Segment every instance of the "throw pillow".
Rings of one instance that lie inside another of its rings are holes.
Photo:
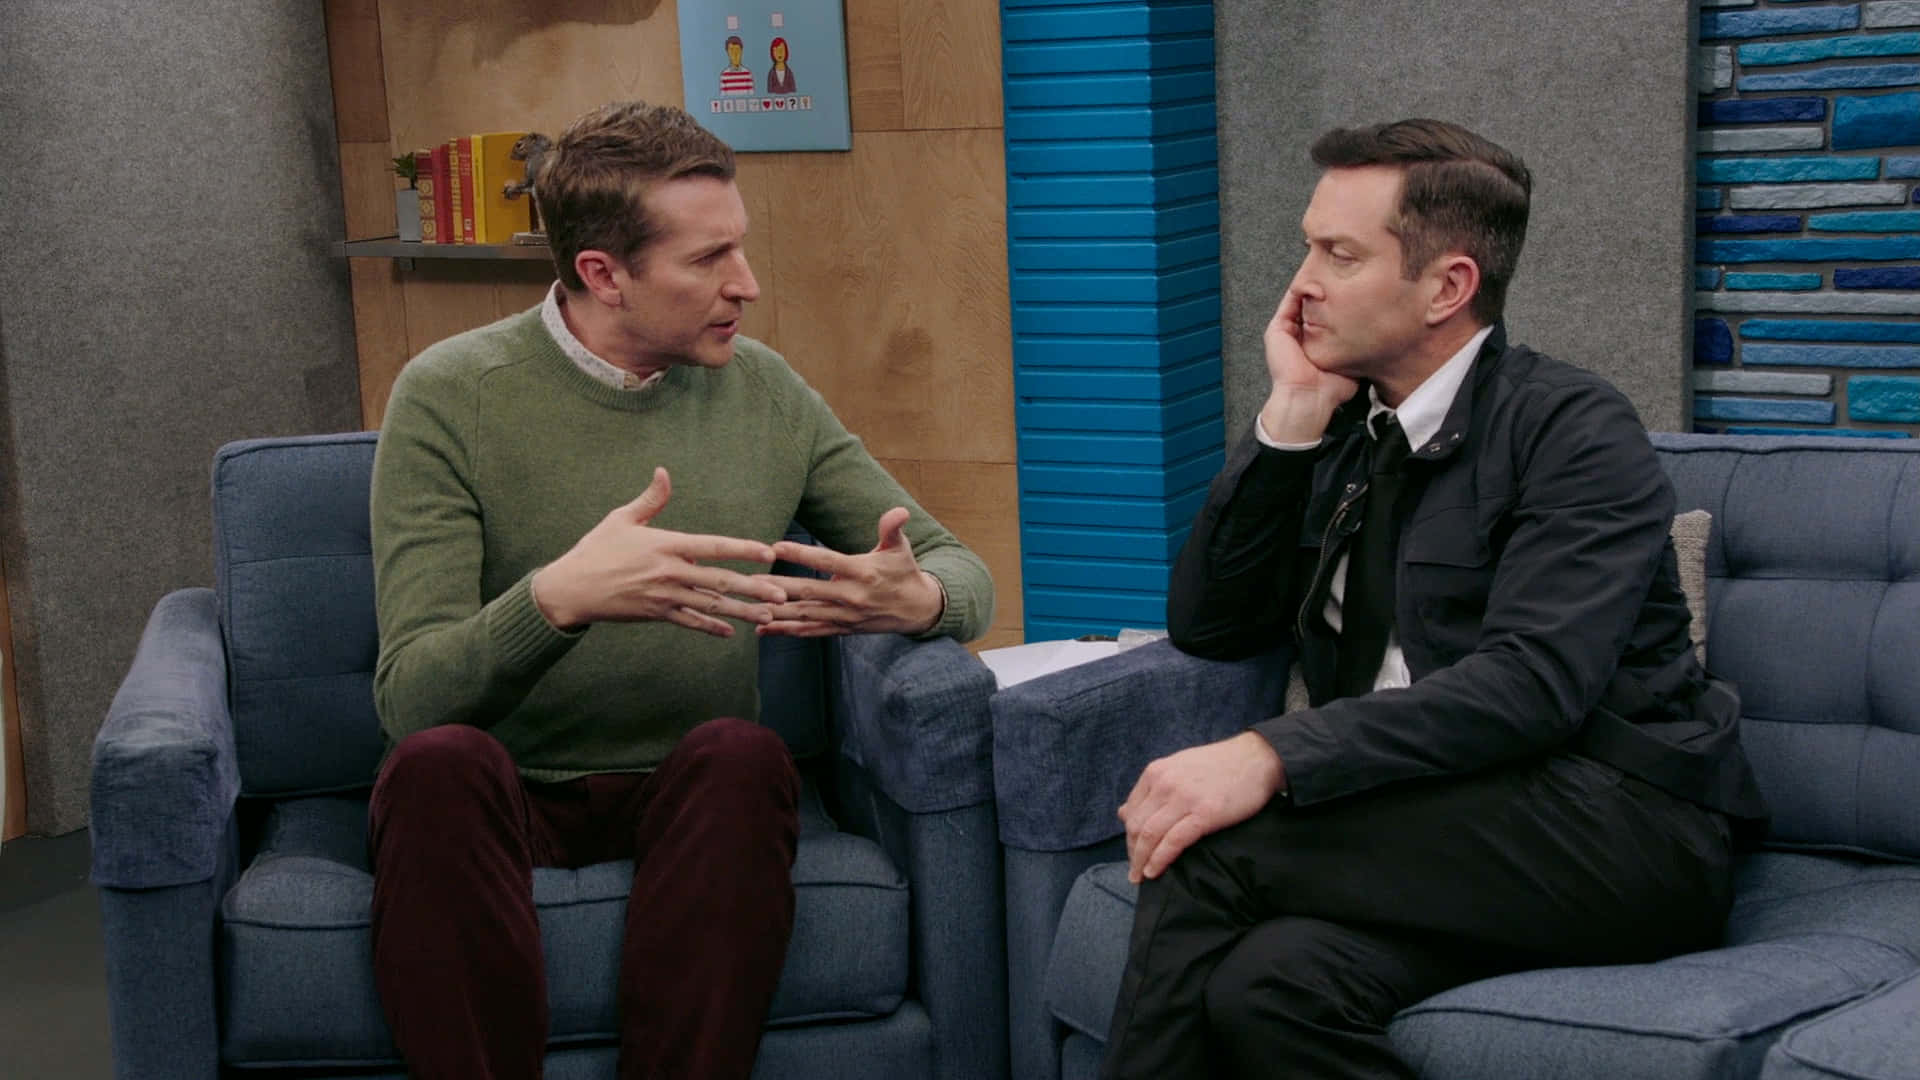
[[[1698,659],[1704,664],[1707,638],[1707,580],[1706,559],[1712,519],[1710,513],[1702,508],[1675,515],[1670,533],[1678,564],[1679,581],[1691,616],[1691,635]]]

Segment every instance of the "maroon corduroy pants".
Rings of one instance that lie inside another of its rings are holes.
[[[751,722],[719,718],[694,728],[651,775],[603,774],[557,784],[525,783],[502,745],[482,729],[451,724],[404,738],[385,763],[372,794],[369,828],[374,874],[372,937],[377,988],[395,1040],[415,1077],[425,1080],[532,1080],[539,1077],[549,1025],[545,970],[531,884],[534,867],[575,867],[625,857],[635,861],[620,967],[620,1077],[624,1080],[748,1078],[792,929],[799,782],[791,759],[778,734]]]

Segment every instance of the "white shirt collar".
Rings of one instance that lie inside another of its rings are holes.
[[[567,357],[589,376],[615,389],[628,390],[644,390],[656,384],[667,373],[665,368],[644,378],[623,370],[593,353],[568,328],[561,310],[561,286],[557,280],[550,289],[542,305],[542,317],[545,327]]]
[[[1381,403],[1374,388],[1369,387],[1370,407],[1367,419],[1370,429],[1374,417],[1383,412],[1393,413],[1405,434],[1410,448],[1417,451],[1438,432],[1476,356],[1494,328],[1490,325],[1481,328],[1460,350],[1409,394],[1398,409],[1390,409]]]

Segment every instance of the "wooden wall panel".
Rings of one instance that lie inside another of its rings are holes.
[[[1024,630],[1018,627],[1004,628],[996,626],[974,641],[966,644],[967,649],[976,654],[989,650],[1022,644],[1024,640]]]
[[[496,308],[493,277],[501,270],[492,263],[424,259],[415,261],[414,270],[401,272],[409,356],[416,355],[429,344],[465,330],[484,325],[494,320]]]
[[[387,95],[379,60],[380,28],[377,0],[325,0],[324,8],[338,139],[343,143],[362,142],[385,143],[389,137]]]
[[[551,265],[543,262],[417,259],[412,270],[400,275],[405,292],[406,327],[410,354],[416,354],[433,343],[457,333],[486,324],[538,302],[553,277]]]
[[[1018,516],[1007,512],[1018,503],[1018,483],[1014,464],[989,465],[891,458],[876,459],[933,516],[986,562],[996,584],[996,611],[988,632],[971,645],[976,651],[1021,642],[1023,630]]]
[[[556,277],[550,264],[529,264],[514,269],[495,285],[495,309],[497,318],[521,312],[544,301]]]
[[[791,155],[780,164],[781,182],[771,197],[777,240],[771,255],[784,353],[880,457],[1011,463],[1015,459],[1001,137],[997,131],[866,133],[853,155]]]
[[[916,494],[928,511],[985,561],[995,581],[996,606],[992,629],[1018,635],[1023,624],[1018,508],[1018,485],[1015,465],[923,460],[919,467],[920,489]]]
[[[413,0],[380,5],[389,122],[396,145],[430,145],[458,135],[497,130],[533,130],[556,134],[573,118],[608,101],[636,98],[681,105],[682,95],[676,5],[669,0],[588,0],[556,6],[525,0]]]
[[[902,82],[900,0],[848,0],[845,6],[851,124],[855,132],[901,130],[907,127]]]
[[[909,494],[925,508],[925,492],[922,479],[921,461],[905,459],[876,458],[877,462],[905,488]],[[942,518],[942,525],[946,523]],[[935,514],[937,520],[939,515]]]
[[[394,379],[412,353],[407,332],[404,290],[395,261],[388,259],[358,258],[349,259],[362,411],[363,428],[378,429]]]
[[[741,322],[741,333],[779,349],[777,291],[771,270],[770,255],[779,237],[773,219],[773,205],[769,195],[778,181],[777,160],[784,155],[742,154],[736,156],[736,181],[748,211],[749,231],[747,241],[747,254],[760,291],[759,299],[748,306]]]
[[[407,360],[440,339],[521,311],[541,302],[554,278],[549,264],[537,262],[492,263],[486,262],[415,260],[413,269],[404,270],[392,259],[350,258],[364,427],[379,428],[393,383]]]
[[[977,0],[901,0],[913,12],[901,19],[901,63],[905,120],[909,129],[986,128],[998,131],[1004,128],[1001,79],[1001,47],[998,5]]]
[[[341,142],[340,153],[343,206],[347,240],[357,240],[389,237],[396,235],[396,208],[394,194],[400,183],[390,171],[391,162],[398,152],[390,152],[389,144],[383,140],[376,142]]]

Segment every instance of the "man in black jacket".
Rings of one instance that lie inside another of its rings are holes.
[[[1675,497],[1630,403],[1602,379],[1506,341],[1499,319],[1526,229],[1531,177],[1518,157],[1456,125],[1415,120],[1325,134],[1312,150],[1324,172],[1303,219],[1306,254],[1264,336],[1271,391],[1251,431],[1216,479],[1172,576],[1168,621],[1174,643],[1193,654],[1231,660],[1292,643],[1312,704],[1150,764],[1120,810],[1140,899],[1103,1074],[1107,1077],[1412,1077],[1385,1034],[1397,1009],[1458,983],[1526,967],[1644,961],[1714,943],[1730,902],[1730,822],[1763,815],[1734,735],[1738,699],[1697,665],[1668,531]]]

